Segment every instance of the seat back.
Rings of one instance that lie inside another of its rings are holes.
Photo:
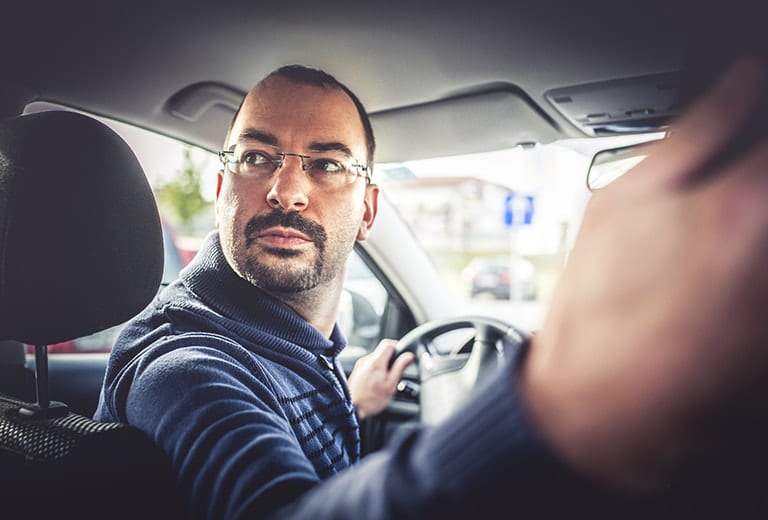
[[[126,321],[147,305],[159,288],[163,268],[162,231],[154,197],[141,167],[128,145],[106,125],[80,114],[62,111],[26,115],[0,121],[0,339],[35,345],[36,402],[5,396],[0,397],[0,517],[8,517],[9,507],[17,517],[36,518],[62,517],[109,518],[178,518],[174,481],[168,460],[143,432],[124,424],[99,423],[69,411],[64,403],[50,402],[47,396],[47,360],[45,346],[86,335]]]

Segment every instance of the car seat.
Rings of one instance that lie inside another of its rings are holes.
[[[149,437],[135,427],[116,423],[99,423],[70,411],[65,403],[51,401],[48,396],[46,345],[89,334],[126,321],[149,303],[159,287],[163,266],[161,226],[155,200],[143,171],[129,146],[113,130],[97,120],[73,112],[57,111],[18,116],[0,121],[0,340],[8,340],[15,349],[19,342],[35,346],[36,402],[4,395],[0,399],[0,517],[9,518],[176,518],[180,515],[170,463]]]

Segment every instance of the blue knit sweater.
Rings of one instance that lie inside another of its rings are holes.
[[[337,327],[329,340],[294,312],[236,275],[225,261],[216,232],[211,234],[192,263],[123,331],[111,356],[95,419],[131,423],[148,433],[171,458],[194,517],[217,518],[261,517],[276,514],[297,518],[421,518],[433,515],[474,516],[477,507],[510,506],[520,514],[537,502],[535,488],[552,486],[552,476],[562,477],[563,471],[530,429],[513,384],[513,364],[477,395],[473,403],[437,429],[412,431],[388,451],[371,455],[348,471],[338,472],[358,462],[360,441],[358,424],[343,375],[335,359],[346,343]],[[510,501],[510,490],[516,486],[518,495]]]

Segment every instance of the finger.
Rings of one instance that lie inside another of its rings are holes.
[[[387,365],[394,354],[396,345],[396,341],[392,339],[382,339],[373,352],[373,364],[380,365]]]
[[[690,109],[674,123],[671,135],[657,146],[654,152],[636,168],[635,176],[656,177],[659,182],[679,185],[693,180],[702,173],[707,163],[716,157],[743,126],[762,95],[766,80],[766,69],[757,59],[743,58],[734,62],[709,91],[691,105]]]
[[[388,375],[388,379],[392,384],[396,384],[401,379],[406,369],[415,359],[415,355],[411,352],[405,352],[397,357],[391,367]]]

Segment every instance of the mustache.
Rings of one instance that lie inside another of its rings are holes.
[[[287,212],[275,210],[270,213],[252,217],[245,226],[246,245],[250,245],[257,235],[261,232],[272,227],[278,226],[295,229],[308,237],[321,249],[323,249],[327,238],[326,230],[319,224],[306,218],[294,211]]]

